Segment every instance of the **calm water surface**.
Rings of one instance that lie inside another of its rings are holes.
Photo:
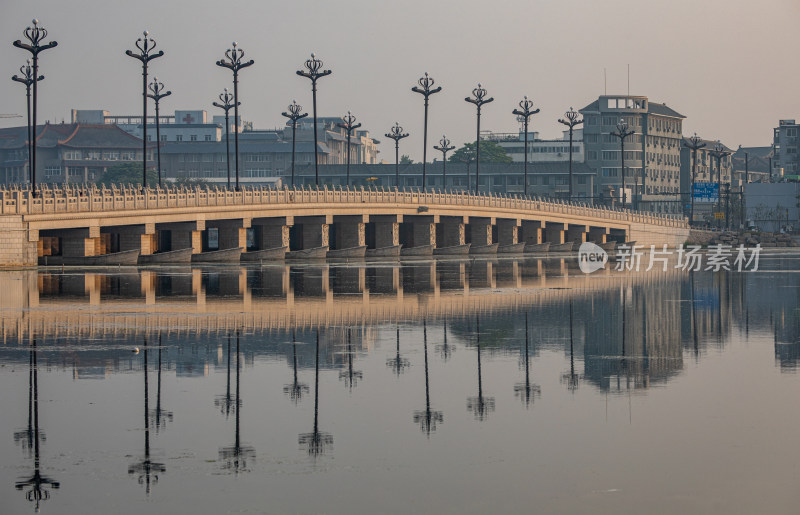
[[[796,372],[800,353],[800,254],[767,254],[758,272],[666,272],[583,275],[571,260],[478,261],[371,265],[314,265],[214,268],[0,271],[0,512],[5,513],[221,513],[776,513],[795,512],[800,504],[800,451],[798,445],[800,378]]]

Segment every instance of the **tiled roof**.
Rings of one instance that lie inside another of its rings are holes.
[[[648,102],[648,113],[653,114],[671,117],[681,118],[685,118],[685,116],[670,108],[665,104],[656,103],[652,102]]]

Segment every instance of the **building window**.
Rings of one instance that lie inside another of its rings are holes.
[[[61,170],[60,166],[47,166],[49,167],[45,167],[45,177],[53,177],[60,176],[61,174]]]
[[[165,142],[167,141],[167,137],[166,135],[162,135],[161,137],[160,135],[160,140],[161,142]]]
[[[190,135],[190,141],[197,141],[197,135]]]
[[[208,142],[212,141],[212,136],[208,134],[204,136],[205,141]]]

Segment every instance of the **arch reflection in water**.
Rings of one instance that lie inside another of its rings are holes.
[[[324,453],[333,446],[333,436],[328,433],[319,430],[319,371],[320,367],[319,358],[320,345],[319,328],[315,333],[315,380],[314,403],[314,419],[312,432],[308,433],[301,433],[298,438],[298,441],[301,446],[305,447],[309,455],[315,458]]]
[[[128,474],[136,476],[138,482],[144,486],[146,495],[149,495],[151,491],[151,484],[156,484],[159,479],[159,474],[164,473],[166,469],[164,463],[156,462],[151,460],[150,438],[150,423],[148,369],[148,341],[145,335],[143,342],[143,360],[144,382],[144,434],[145,438],[144,449],[144,455],[141,460],[133,464],[128,467]]]
[[[240,423],[242,407],[242,402],[240,394],[241,379],[240,375],[241,371],[240,353],[240,337],[239,330],[236,331],[235,372],[235,435],[234,444],[230,446],[226,446],[219,449],[219,457],[222,464],[222,469],[236,474],[247,471],[247,460],[255,457],[255,451],[253,447],[242,443],[240,432]]]
[[[309,390],[309,386],[307,384],[299,382],[298,371],[297,350],[296,329],[292,328],[291,332],[292,336],[292,358],[293,382],[284,386],[283,389],[284,393],[288,395],[292,402],[296,405]]]
[[[515,395],[520,398],[526,407],[530,407],[536,397],[541,396],[541,389],[539,385],[530,382],[529,346],[529,336],[528,313],[526,310],[525,315],[525,340],[523,360],[522,365],[524,368],[525,377],[524,382],[515,384],[514,389]]]
[[[436,432],[437,424],[443,422],[443,411],[432,410],[430,398],[429,377],[428,355],[427,336],[427,321],[423,317],[423,340],[424,360],[425,392],[426,404],[424,410],[414,412],[414,422],[419,424],[421,431],[429,437],[432,432]]]
[[[471,397],[467,399],[467,409],[472,412],[475,418],[480,421],[485,421],[489,413],[495,411],[495,397],[485,397],[483,390],[482,376],[480,328],[480,320],[478,315],[476,315],[476,343],[477,361],[478,383],[478,393],[477,397]]]
[[[41,502],[50,498],[50,492],[47,488],[60,489],[60,482],[42,474],[40,459],[40,443],[45,440],[44,432],[39,429],[39,406],[38,371],[37,340],[33,338],[29,355],[28,422],[27,429],[14,433],[14,439],[20,443],[28,452],[29,457],[32,449],[34,464],[34,472],[32,476],[21,479],[15,483],[15,490],[24,491],[27,500],[34,503],[35,512],[39,511]]]

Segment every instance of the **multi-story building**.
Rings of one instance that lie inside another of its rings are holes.
[[[535,131],[528,131],[528,162],[568,162],[570,157],[569,138],[569,132],[565,130],[562,139],[547,140],[539,138],[539,133]],[[481,139],[495,142],[504,149],[514,162],[524,163],[525,153],[525,134],[523,130],[517,133],[486,133],[481,135]],[[574,131],[572,147],[573,153],[573,163],[584,163],[584,150],[582,129]]]
[[[696,151],[697,165],[694,167],[694,159],[695,152],[682,143],[680,151],[680,179],[681,203],[685,214],[689,217],[691,202],[690,196],[692,191],[692,173],[694,169],[694,183],[718,183],[721,194],[724,198],[729,188],[735,191],[735,186],[732,182],[733,173],[732,158],[733,150],[718,141],[700,139],[700,143],[706,145]],[[694,221],[711,221],[714,211],[718,206],[715,202],[694,201]],[[720,158],[718,167],[717,158],[712,155],[718,147],[729,154]],[[689,138],[683,138],[684,143],[689,143]]]
[[[207,142],[220,141],[224,135],[224,116],[222,123],[208,122],[206,110],[176,110],[173,115],[159,115],[159,135],[161,143],[180,142],[193,142],[202,141]],[[115,125],[140,139],[143,135],[141,117],[129,115],[122,116],[112,115],[106,111],[98,110],[78,110],[72,109],[72,123]],[[155,121],[155,116],[148,116],[147,133],[147,141],[155,141],[157,136]],[[232,122],[231,131],[236,131],[236,126]]]
[[[800,174],[800,154],[797,153],[800,146],[800,125],[797,124],[794,119],[779,120],[779,126],[774,128],[773,137],[774,156],[772,161],[773,165],[773,176],[779,178],[785,175],[796,175]]]
[[[80,183],[93,182],[104,174],[109,167],[122,163],[142,162],[142,140],[125,132],[114,125],[101,124],[97,125],[76,123],[74,124],[45,124],[37,128],[37,162],[36,179],[37,183]],[[6,183],[27,183],[29,176],[26,127],[0,129],[0,177]],[[149,148],[147,153],[148,165],[154,165],[155,148]]]
[[[768,146],[764,147],[741,147],[741,145],[731,157],[732,161],[732,189],[740,192],[744,183],[765,183],[770,182],[770,171],[772,159],[772,147]]]
[[[580,110],[584,120],[583,139],[586,164],[597,172],[595,198],[606,202],[613,198],[617,203],[623,198],[620,140],[612,134],[622,118],[635,133],[625,139],[625,198],[628,205],[638,205],[640,209],[660,212],[681,213],[680,192],[680,151],[682,139],[682,122],[685,117],[665,104],[650,102],[646,96],[604,95]]]

